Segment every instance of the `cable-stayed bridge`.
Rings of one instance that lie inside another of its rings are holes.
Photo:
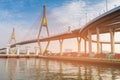
[[[19,46],[21,46],[27,44],[34,43],[38,43],[39,48],[37,48],[41,51],[38,52],[37,50],[37,56],[41,54],[42,55],[46,54],[46,50],[47,50],[49,45],[51,41],[58,40],[59,40],[60,46],[60,55],[64,55],[63,54],[62,50],[63,44],[64,39],[76,38],[77,39],[78,49],[78,53],[82,52],[81,51],[81,39],[84,39],[84,53],[87,53],[87,48],[86,46],[88,45],[88,51],[89,49],[88,53],[91,54],[92,52],[92,43],[96,43],[97,45],[97,54],[99,54],[103,52],[102,47],[103,44],[110,44],[111,46],[111,52],[109,53],[114,54],[115,54],[115,44],[120,44],[120,42],[115,42],[114,38],[115,34],[115,32],[119,32],[120,30],[120,6],[117,7],[109,11],[108,11],[97,17],[88,23],[82,28],[74,30],[59,34],[50,36],[50,35],[47,23],[46,12],[46,8],[44,5],[43,14],[43,19],[42,17],[40,28],[36,38],[30,40],[20,41],[22,42],[17,42],[15,41],[15,43],[10,45],[6,48],[4,48],[0,49],[1,50],[7,49],[6,50],[6,54],[9,55],[10,48],[14,48],[14,47],[18,46],[16,53],[18,57],[20,54]],[[110,35],[110,41],[100,41],[100,34],[106,34],[104,33],[109,33]],[[47,36],[42,38],[40,37],[41,35],[42,28],[45,28],[46,30],[46,32]],[[45,49],[42,53],[41,47],[42,49],[41,43],[43,42],[47,42],[47,44]],[[11,36],[11,40],[15,40],[14,30],[13,31],[13,32]],[[97,40],[93,40],[92,37],[92,35],[96,35]],[[29,51],[27,48],[27,55],[29,55]],[[88,44],[87,43],[88,41]]]

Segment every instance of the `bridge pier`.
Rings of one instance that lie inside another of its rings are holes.
[[[78,53],[80,53],[81,49],[81,37],[77,37],[78,49]]]
[[[100,43],[101,49],[101,54],[102,52],[102,43]]]
[[[42,28],[46,28],[48,38],[49,36],[49,31],[47,23],[46,10],[46,6],[44,4],[43,11],[43,16],[41,24],[38,35],[38,43],[40,50],[40,52],[43,56],[44,54],[47,49],[49,45],[49,40],[47,45],[46,47],[46,50],[42,52],[41,43],[40,45],[41,42],[39,40],[41,34]]]
[[[87,48],[86,44],[86,40],[84,38],[84,52],[87,53],[87,51],[86,46]]]
[[[89,54],[93,53],[92,52],[92,41],[91,36],[91,32],[92,31],[88,30],[88,35],[89,47]]]
[[[101,53],[101,49],[100,40],[99,32],[99,28],[97,26],[96,30],[97,34],[96,33],[97,37],[96,35],[97,39],[97,52],[98,54]]]
[[[40,55],[42,55],[42,47],[40,42],[37,44],[39,45]]]
[[[26,48],[27,57],[29,57],[30,54],[29,47],[28,45]]]
[[[63,39],[61,39],[59,40],[60,46],[60,54],[62,57],[63,52],[62,54],[62,49],[63,45],[62,47],[63,43]]]
[[[21,46],[17,45],[16,44],[17,50],[17,57],[21,56],[20,55],[20,52],[19,47]]]
[[[10,50],[10,45],[8,43],[6,50],[6,54],[8,57]]]
[[[115,43],[114,38],[115,30],[111,28],[110,31],[110,37],[111,43],[110,41],[111,45],[111,53],[114,54],[115,52]]]

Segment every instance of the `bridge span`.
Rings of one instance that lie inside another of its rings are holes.
[[[16,47],[16,45],[23,45],[33,43],[35,43],[39,41],[40,42],[47,42],[57,40],[59,40],[60,46],[60,53],[62,56],[62,44],[64,39],[75,38],[77,38],[78,46],[78,53],[79,53],[81,49],[79,48],[81,48],[80,43],[81,45],[81,38],[84,39],[85,43],[84,44],[85,54],[86,52],[86,44],[87,46],[86,42],[90,43],[88,44],[89,48],[89,54],[93,53],[92,52],[92,42],[96,43],[97,45],[97,54],[103,53],[102,52],[102,44],[110,44],[111,46],[111,54],[114,54],[115,52],[115,44],[120,44],[120,42],[115,42],[114,37],[115,32],[116,32],[120,31],[120,6],[119,6],[115,8],[107,12],[106,12],[99,16],[94,19],[88,23],[83,27],[75,30],[73,30],[69,32],[64,33],[56,35],[50,36],[43,38],[38,38],[31,40],[18,42],[9,46],[12,47]],[[105,33],[110,33],[110,42],[104,42],[100,41],[100,34],[104,34]],[[94,39],[93,41],[91,36],[93,35],[96,35],[97,39],[96,42]],[[46,22],[48,21],[46,21],[42,23],[43,26],[47,26]],[[43,21],[46,20],[45,16],[44,18],[43,16]],[[1,50],[5,49],[7,48],[3,48]]]
[[[47,37],[46,37],[39,39],[40,42],[44,42],[57,40],[64,39],[66,39],[78,37],[80,36],[79,31],[80,33],[80,29],[78,29],[68,32],[62,33],[60,34]],[[38,42],[38,39],[32,39],[34,40],[29,40],[16,43],[11,45],[11,47],[15,47],[17,45],[23,45],[27,44],[34,43]]]
[[[98,51],[96,52],[101,53],[100,50],[99,46],[101,45],[99,44],[111,44],[112,48],[111,46],[111,52],[114,53],[114,44],[120,44],[120,42],[114,42],[114,32],[116,32],[120,31],[120,6],[117,7],[97,17],[91,21],[82,28],[74,30],[70,32],[67,32],[62,34],[51,36],[44,38],[39,39],[40,42],[44,42],[57,40],[73,38],[77,38],[79,37],[84,39],[84,40],[89,42],[89,47],[91,47],[92,43],[93,42],[97,43],[98,47],[97,45]],[[111,37],[111,42],[103,42],[99,40],[99,34],[103,34],[105,33],[110,33]],[[16,43],[17,44],[10,45],[13,47],[15,47],[15,45],[22,45],[32,43],[34,43],[38,41],[38,39],[34,39],[34,40],[25,41]],[[91,39],[91,35],[97,35],[97,41],[95,41]],[[91,51],[90,52],[91,54]]]

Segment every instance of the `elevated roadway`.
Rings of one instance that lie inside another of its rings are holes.
[[[90,30],[92,34],[97,34],[96,28],[99,28],[100,32],[100,34],[104,33],[108,33],[109,32],[111,28],[115,29],[115,31],[120,31],[120,6],[119,6],[115,8],[107,12],[106,12],[103,14],[94,19],[87,24],[82,28],[74,30],[70,32],[68,32],[61,34],[56,35],[44,38],[39,39],[40,42],[52,41],[56,40],[65,39],[73,38],[77,37],[81,37],[85,39],[88,39],[88,30]],[[37,39],[32,39],[34,40],[30,40],[14,43],[16,44],[11,45],[11,47],[15,47],[17,45],[23,45],[33,43],[35,43],[39,40]],[[0,50],[4,49],[6,48],[3,48]],[[102,42],[105,43],[107,42]],[[95,42],[94,40],[93,42]],[[118,41],[117,43],[119,43]]]
[[[110,29],[114,29],[116,32],[119,31],[120,31],[120,6],[117,7],[99,16],[93,20],[91,21],[81,29],[80,33],[82,38],[88,39],[88,29],[91,33],[92,34],[97,34],[97,32],[96,28],[99,28],[99,33],[101,34],[105,33],[109,33],[110,31]]]
[[[54,40],[67,39],[77,37],[79,37],[80,36],[79,31],[80,33],[80,29],[76,29],[76,30],[68,32],[62,33],[63,34],[54,35],[52,36],[39,39],[40,42],[55,41]],[[17,45],[23,45],[33,43],[35,43],[39,40],[37,39],[32,39],[34,40],[29,40],[16,43],[12,45],[11,46],[11,47],[15,47]]]

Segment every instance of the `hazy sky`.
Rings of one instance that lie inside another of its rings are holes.
[[[18,42],[22,40],[26,40],[31,38],[35,38],[37,36],[42,16],[43,6],[45,4],[47,8],[47,17],[49,30],[51,35],[56,34],[67,31],[69,25],[73,31],[73,29],[84,27],[82,26],[87,22],[88,22],[97,16],[105,12],[106,10],[106,1],[104,0],[0,0],[0,38],[1,36],[0,43],[0,47],[5,47],[9,41],[13,26],[15,29],[17,41]],[[107,0],[108,3],[107,4],[108,10],[120,5],[120,0]],[[75,40],[73,40],[73,42],[68,48],[66,47],[63,49],[70,49],[77,50],[76,48],[77,46]],[[69,44],[69,40],[65,42],[64,41],[64,46]],[[51,43],[53,43],[52,46],[56,46],[56,44],[58,44],[58,42]],[[72,45],[76,45],[75,46],[73,49]],[[59,48],[55,49],[58,50],[59,50]],[[86,14],[87,12],[87,16]],[[29,34],[29,38],[28,36]],[[44,31],[43,32],[44,34]],[[59,45],[57,46],[58,47]]]

